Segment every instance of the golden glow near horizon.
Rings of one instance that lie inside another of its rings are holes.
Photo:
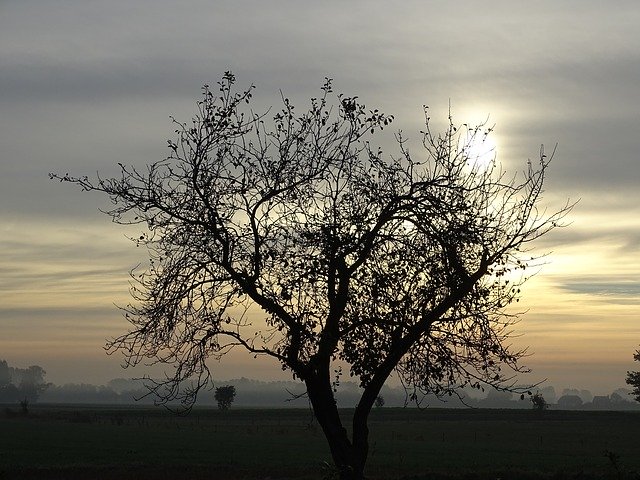
[[[102,348],[106,339],[124,332],[128,326],[114,304],[125,305],[128,301],[128,271],[146,258],[146,250],[136,248],[124,235],[121,228],[110,223],[107,218],[98,216],[96,222],[74,229],[65,224],[45,224],[16,221],[3,225],[3,240],[19,234],[20,242],[4,242],[3,273],[0,294],[3,311],[3,335],[0,341],[1,355],[20,365],[37,363],[49,370],[51,381],[90,381],[73,377],[94,372],[102,382],[114,377],[132,375],[119,369],[120,357],[105,357]],[[572,225],[555,232],[534,249],[536,253],[550,253],[531,280],[524,285],[522,299],[517,308],[526,312],[515,329],[517,346],[526,347],[534,354],[523,363],[533,368],[533,373],[522,380],[533,382],[544,378],[557,387],[583,387],[604,394],[624,385],[624,373],[633,366],[630,358],[639,338],[637,264],[623,254],[627,247],[624,240],[611,233],[614,228],[633,228],[639,216],[630,216],[628,211],[595,213],[587,204],[582,214],[580,203],[571,216]],[[255,359],[236,350],[228,359],[212,365],[218,376],[227,372],[247,376],[258,371],[267,378],[288,379],[271,359]],[[555,237],[573,236],[579,238],[588,233],[596,235],[596,241],[570,242]],[[72,372],[66,376],[55,371],[63,366]],[[597,377],[595,385],[588,384],[589,375]],[[588,368],[591,373],[580,372],[581,367]],[[67,362],[77,365],[70,369]]]

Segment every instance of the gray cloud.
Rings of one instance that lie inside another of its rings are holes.
[[[640,283],[636,277],[621,278],[604,275],[600,277],[597,276],[584,278],[567,278],[559,282],[558,286],[562,289],[569,292],[587,295],[597,298],[610,304],[635,305],[640,305]]]
[[[565,227],[557,229],[537,241],[535,245],[538,250],[551,250],[563,245],[578,248],[592,249],[605,248],[618,257],[632,257],[640,255],[640,218],[636,225],[600,225],[588,224],[586,220],[571,224],[572,213],[570,213]],[[580,203],[574,209],[576,216],[580,209]],[[559,201],[554,205],[559,207]],[[631,210],[628,214],[636,213]]]

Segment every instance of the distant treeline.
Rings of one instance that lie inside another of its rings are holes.
[[[120,378],[109,381],[106,385],[72,384],[57,385],[44,382],[45,371],[40,366],[33,366],[23,369],[12,367],[0,359],[0,403],[8,404],[18,402],[27,396],[31,402],[69,404],[154,404],[154,399],[145,384],[146,380]],[[210,389],[203,389],[198,398],[197,406],[216,406],[217,402],[214,397],[216,387],[224,385],[234,385],[237,393],[232,407],[305,407],[309,405],[302,382],[286,381],[275,381],[267,382],[244,378],[215,381]],[[607,396],[593,396],[588,390],[564,389],[559,395],[551,385],[531,392],[542,394],[550,409],[623,410],[640,409],[640,403],[633,401],[628,389],[618,389]],[[476,407],[481,408],[533,408],[528,394],[521,400],[520,395],[488,389],[484,391],[462,389],[460,398],[455,395],[441,399],[431,395],[423,396],[419,405],[424,407],[457,408]],[[361,391],[356,383],[346,381],[337,386],[336,398],[340,407],[354,407],[360,399]],[[381,392],[385,407],[415,406],[401,386],[385,386]]]
[[[24,402],[25,405],[31,402],[37,401],[42,392],[47,389],[48,385],[43,381],[46,373],[40,366],[34,365],[24,369],[10,366],[5,360],[0,360],[0,403],[11,403]]]
[[[52,385],[41,395],[40,402],[47,403],[140,404],[153,404],[154,397],[149,395],[144,380],[119,378],[112,380],[105,385],[78,384]],[[277,381],[267,382],[244,378],[214,381],[214,386],[227,385],[234,385],[237,392],[233,407],[308,407],[308,400],[304,395],[305,389],[303,383],[290,381]],[[594,396],[587,390],[564,389],[558,396],[552,386],[539,389],[552,409],[567,409],[622,410],[640,409],[640,404],[632,400],[627,389],[619,389],[607,396]],[[455,396],[440,399],[432,395],[425,396],[420,404],[424,407],[459,408],[473,407],[482,408],[532,408],[528,395],[522,401],[519,395],[489,389],[480,397],[477,391],[462,391],[462,399]],[[343,382],[338,386],[336,396],[340,407],[354,407],[360,398],[361,392],[354,382]],[[404,388],[385,386],[381,393],[386,407],[416,406],[410,402]],[[197,404],[203,406],[215,406],[214,388],[204,390],[200,393]]]

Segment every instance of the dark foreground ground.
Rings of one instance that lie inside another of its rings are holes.
[[[329,453],[320,429],[306,409],[218,410],[194,410],[189,416],[179,417],[159,408],[36,406],[24,417],[15,409],[0,409],[0,480],[27,479],[189,480],[212,479],[333,479]],[[367,474],[372,479],[467,479],[471,480],[498,479],[640,479],[640,412],[613,412],[498,410],[393,409],[382,408],[373,412],[370,423],[371,445]]]

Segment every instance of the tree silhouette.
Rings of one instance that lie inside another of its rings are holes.
[[[537,392],[531,397],[532,407],[534,409],[540,411],[542,411],[548,408],[548,405],[546,401],[541,393]]]
[[[368,453],[368,416],[384,382],[395,370],[416,400],[423,394],[452,395],[465,385],[480,388],[482,383],[513,389],[523,351],[510,351],[508,340],[517,314],[506,308],[518,299],[526,268],[538,259],[528,251],[530,243],[557,226],[572,206],[568,204],[551,214],[538,207],[550,158],[541,150],[538,165],[529,162],[522,176],[507,176],[493,157],[488,163],[474,156],[473,146],[490,134],[491,128],[449,125],[443,134],[432,134],[427,107],[420,154],[410,153],[407,138],[397,132],[397,156],[390,157],[371,142],[394,118],[375,109],[368,109],[355,97],[333,96],[331,79],[325,80],[320,97],[311,99],[310,108],[299,115],[287,97],[278,113],[257,115],[249,108],[254,87],[236,92],[234,75],[227,71],[215,92],[206,85],[194,119],[184,124],[174,119],[177,138],[169,141],[170,156],[143,169],[122,165],[119,177],[109,179],[50,174],[54,178],[109,195],[114,207],[107,212],[117,224],[143,224],[147,230],[133,241],[147,247],[151,258],[145,270],[132,273],[133,304],[123,308],[132,330],[108,343],[109,352],[122,351],[130,365],[149,359],[175,366],[174,374],[151,387],[163,402],[180,398],[187,408],[211,377],[206,362],[240,346],[256,356],[270,356],[306,384],[308,396],[342,478],[362,478]],[[364,390],[353,416],[351,438],[342,423],[333,390],[344,365]]]
[[[37,364],[24,369],[9,366],[5,360],[0,360],[0,402],[20,402],[22,410],[26,412],[29,404],[37,401],[40,396],[51,384],[45,382],[46,371]]]
[[[229,409],[234,400],[236,395],[236,391],[235,386],[231,385],[228,385],[216,388],[214,398],[216,400],[219,409],[225,411]]]
[[[636,401],[640,402],[640,371],[627,371],[626,383],[634,388],[631,394],[635,396]],[[634,361],[640,361],[640,349],[635,352],[634,357]]]
[[[11,376],[11,372],[10,368],[5,360],[0,360],[0,389],[7,386],[11,383],[12,378]]]

